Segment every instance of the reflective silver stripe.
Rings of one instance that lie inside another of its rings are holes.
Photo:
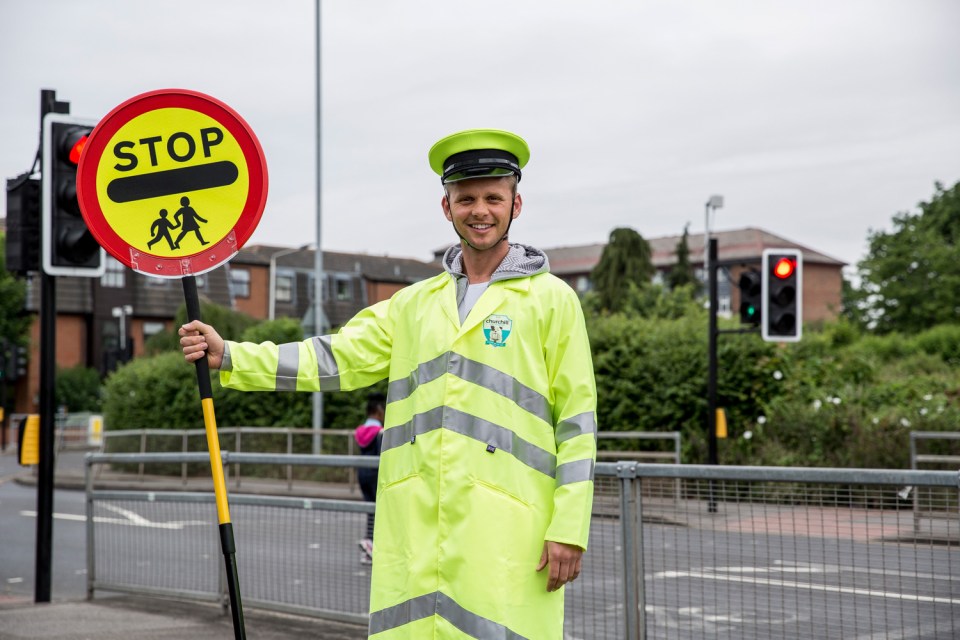
[[[318,376],[320,389],[324,391],[335,391],[340,389],[339,376],[339,369],[332,350],[331,336],[320,336],[311,338],[318,364]]]
[[[525,440],[515,433],[508,429],[478,417],[447,407],[443,427],[487,444],[492,444],[498,449],[511,454],[519,461],[534,469],[551,477],[555,477],[556,465],[556,456]]]
[[[231,361],[229,342],[224,342],[224,352],[220,368],[220,371],[225,371],[227,372],[232,371],[232,359]]]
[[[406,398],[413,394],[417,387],[439,378],[448,372],[457,377],[490,390],[514,402],[523,409],[552,426],[552,411],[547,398],[533,389],[521,383],[513,377],[491,366],[470,359],[451,351],[440,355],[420,365],[405,378],[398,379],[391,382],[388,389],[388,402],[395,402]]]
[[[397,605],[371,613],[369,623],[369,634],[372,635],[402,626],[411,622],[431,616],[436,613],[436,602],[438,593],[436,592],[413,598]]]
[[[381,452],[409,443],[415,436],[440,428],[443,415],[443,407],[437,407],[424,413],[415,415],[411,421],[404,424],[386,428],[383,432],[381,447]]]
[[[583,459],[561,464],[556,468],[556,486],[560,486],[572,483],[593,480],[594,474],[594,461],[591,459]]]
[[[276,375],[276,391],[295,391],[297,386],[297,382],[299,370],[299,343],[287,343],[279,345],[278,358],[278,363]]]
[[[385,429],[383,436],[381,452],[409,443],[416,436],[440,428],[444,428],[476,440],[486,445],[493,445],[496,449],[512,455],[520,462],[550,477],[555,477],[556,469],[556,456],[522,438],[511,430],[483,419],[449,407],[442,406],[414,416],[410,422]]]
[[[552,426],[552,411],[549,403],[543,395],[524,385],[513,377],[493,367],[467,358],[457,353],[451,353],[450,360],[450,372],[463,380],[477,384],[515,402],[518,406]]]
[[[421,364],[405,378],[394,380],[388,385],[388,402],[393,402],[405,399],[411,395],[419,385],[427,383],[442,376],[446,371],[450,352],[446,352],[431,360]]]
[[[503,625],[478,615],[464,608],[451,598],[438,591],[436,608],[437,614],[471,637],[486,640],[526,640],[524,637],[514,632]]]
[[[557,425],[555,433],[555,440],[557,444],[586,433],[592,433],[596,438],[597,426],[593,411],[580,414],[563,420]]]
[[[435,614],[440,616],[471,637],[486,640],[528,640],[501,624],[472,612],[466,609],[448,596],[438,591],[413,598],[397,605],[371,613],[368,634],[373,635],[394,629],[415,621],[423,619]]]

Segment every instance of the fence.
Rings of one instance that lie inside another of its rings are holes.
[[[206,451],[206,431],[202,429],[130,429],[103,432],[101,452],[112,451],[109,442],[125,439],[136,441],[139,453],[170,451],[169,446],[157,446],[156,440],[178,440],[181,454],[191,452],[191,437],[196,445],[193,450]],[[669,441],[672,445],[671,451],[646,451],[642,450],[624,451],[598,450],[598,458],[645,461],[665,461],[681,464],[681,437],[679,431],[666,432],[598,432],[598,440],[642,442],[653,443]],[[282,441],[284,453],[291,455],[297,452],[293,438],[309,436],[310,443],[317,431],[308,428],[239,426],[218,428],[221,446],[235,453],[243,453],[243,436],[259,435]],[[318,432],[326,436],[345,439],[345,443],[335,448],[350,456],[358,454],[352,430],[324,429]],[[233,489],[241,489],[243,475],[240,463],[234,463],[231,472]],[[294,480],[293,465],[285,465],[285,472],[288,491],[292,491]],[[353,494],[359,492],[355,470],[350,468],[348,480]],[[180,469],[181,483],[186,487],[189,474],[188,463],[183,462]],[[145,471],[144,463],[138,463],[138,479],[143,482]],[[262,452],[265,447],[261,441],[254,447],[257,452]]]
[[[581,577],[566,589],[566,639],[808,638],[955,637],[960,631],[960,477],[956,472],[733,467],[625,463],[597,463],[591,537]],[[369,566],[360,564],[357,543],[369,505],[360,502],[233,494],[230,499],[244,604],[364,623],[368,606]],[[106,463],[203,462],[206,454],[88,454],[87,463],[88,588],[90,596],[100,590],[225,600],[219,575],[221,562],[212,494],[97,490],[92,466]],[[376,462],[366,457],[248,454],[224,453],[224,465],[367,466]],[[914,502],[902,492],[907,487],[925,487],[920,527],[914,525]]]

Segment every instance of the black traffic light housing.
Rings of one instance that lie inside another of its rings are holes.
[[[28,354],[26,346],[21,346],[9,341],[5,338],[0,338],[0,379],[4,379],[8,381],[13,382],[26,376],[26,370]]]
[[[738,282],[740,297],[740,323],[749,325],[757,326],[761,323],[762,315],[762,306],[761,302],[762,290],[762,280],[761,273],[753,267],[742,272]]]
[[[42,148],[42,269],[49,275],[66,276],[98,277],[103,275],[105,268],[105,254],[87,227],[82,215],[77,197],[76,179],[78,164],[83,145],[97,121],[58,113],[48,113],[43,117]]]
[[[762,255],[762,303],[761,316],[762,338],[767,341],[790,342],[800,341],[802,333],[802,253],[795,249],[766,249]]]
[[[26,173],[8,180],[6,184],[7,194],[7,210],[5,243],[6,251],[6,270],[22,275],[40,270],[40,224],[41,214],[40,181]]]

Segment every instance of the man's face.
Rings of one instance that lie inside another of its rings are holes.
[[[522,203],[520,195],[514,193],[515,178],[509,177],[481,178],[461,181],[447,185],[447,194],[441,202],[446,218],[452,222],[459,235],[473,248],[479,250],[491,249],[497,245],[507,232],[511,217],[516,218],[521,213]]]

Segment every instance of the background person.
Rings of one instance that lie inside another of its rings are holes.
[[[366,420],[354,430],[354,438],[360,448],[360,454],[368,456],[379,456],[381,450],[383,423],[385,416],[386,396],[378,391],[368,395],[366,410]],[[376,468],[363,467],[358,469],[358,481],[365,501],[375,503],[377,486],[378,472]],[[375,517],[375,513],[367,513],[365,536],[358,542],[363,552],[362,561],[371,562],[373,555],[373,540]]]

